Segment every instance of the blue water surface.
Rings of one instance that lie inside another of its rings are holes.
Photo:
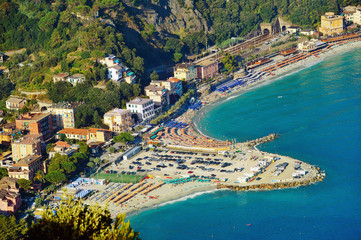
[[[244,192],[217,191],[142,212],[138,215],[130,217],[131,224],[134,229],[141,232],[141,237],[146,240],[179,239],[361,239],[361,64],[361,49],[334,57],[265,86],[260,87],[207,109],[196,122],[200,130],[207,135],[220,139],[234,139],[242,141],[264,136],[274,132],[280,134],[280,138],[273,142],[259,146],[262,150],[290,156],[320,166],[327,174],[325,181],[314,185],[292,189],[270,191]]]

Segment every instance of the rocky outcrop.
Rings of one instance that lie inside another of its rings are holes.
[[[186,31],[193,32],[202,31],[209,32],[210,30],[206,20],[205,20],[200,12],[193,6],[193,1],[189,0],[185,0],[183,5],[179,4],[183,1],[173,0],[149,0],[148,5],[143,6],[138,8],[139,12],[138,16],[144,21],[155,26],[157,32],[165,32],[173,34],[177,34],[181,31],[188,30]]]

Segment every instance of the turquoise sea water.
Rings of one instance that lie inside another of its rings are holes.
[[[132,227],[141,232],[141,237],[146,240],[177,239],[361,239],[361,60],[361,49],[331,58],[311,67],[216,105],[207,110],[196,123],[203,133],[219,139],[235,139],[242,141],[259,137],[275,132],[280,134],[280,138],[273,142],[258,147],[262,150],[290,156],[319,166],[326,171],[325,181],[314,185],[292,189],[270,191],[244,192],[216,191],[151,209],[130,218]]]

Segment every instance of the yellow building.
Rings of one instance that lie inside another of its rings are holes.
[[[182,64],[177,64],[175,68],[174,69],[174,77],[183,80],[188,81],[193,80],[197,78],[197,71],[193,64],[185,63],[180,63]]]
[[[13,162],[17,162],[21,159],[26,157],[30,155],[40,155],[42,154],[41,149],[41,135],[37,134],[29,134],[17,140],[14,140],[12,144],[12,150]]]
[[[325,35],[330,35],[339,34],[343,32],[344,28],[344,16],[336,15],[332,12],[326,12],[325,15],[321,16],[321,26],[319,29],[319,31]]]
[[[133,121],[131,117],[132,112],[128,110],[116,108],[104,114],[104,124],[108,125],[111,131],[120,133],[121,132],[127,131],[130,126],[133,125]]]

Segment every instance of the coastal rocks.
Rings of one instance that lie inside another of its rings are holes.
[[[268,142],[272,141],[277,138],[279,137],[279,135],[274,133],[272,133],[267,136],[246,142],[245,145],[251,148],[259,144]]]

